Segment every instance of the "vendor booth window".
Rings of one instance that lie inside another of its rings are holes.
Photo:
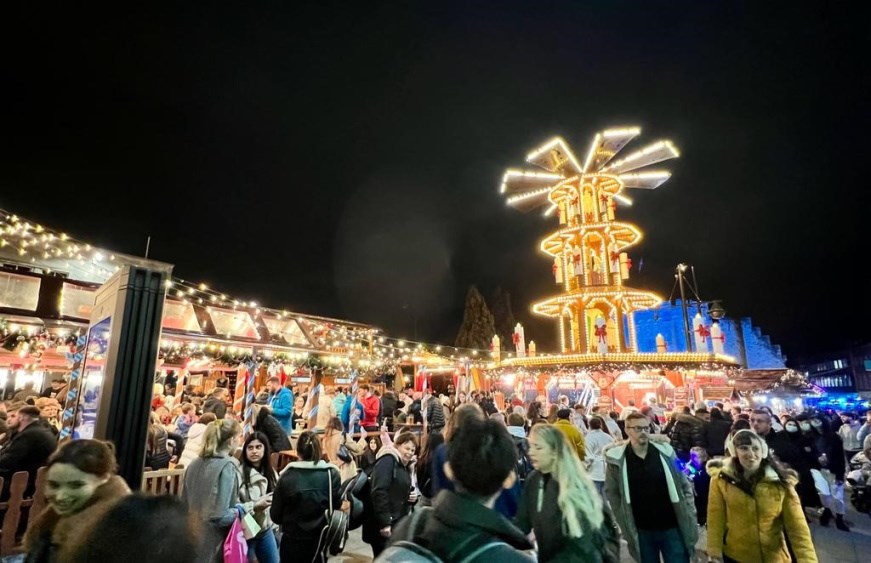
[[[95,302],[95,290],[64,282],[63,286],[61,302],[61,315],[65,317],[71,317],[89,319]]]
[[[263,320],[270,334],[279,336],[285,340],[287,344],[291,345],[308,347],[312,346],[295,319],[287,320],[275,318],[269,318],[263,317]]]
[[[0,272],[0,307],[29,310],[33,311],[37,308],[41,280],[37,277],[23,276],[4,272]]]
[[[207,311],[211,318],[217,334],[247,338],[258,339],[259,337],[252,319],[249,314],[241,311],[236,311],[211,307],[207,307]]]
[[[189,332],[201,332],[193,306],[189,303],[178,301],[167,300],[165,303],[162,321],[162,328],[174,329]]]

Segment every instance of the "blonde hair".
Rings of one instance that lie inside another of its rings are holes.
[[[558,505],[563,515],[563,524],[568,530],[568,537],[579,538],[583,536],[582,518],[594,530],[601,527],[604,521],[602,500],[592,481],[576,453],[570,446],[562,432],[554,426],[545,424],[537,424],[532,427],[530,434],[543,442],[552,450],[555,457],[555,465],[552,473],[559,486]]]
[[[229,450],[231,440],[241,434],[242,428],[238,422],[229,418],[216,420],[208,424],[204,434],[204,439],[202,451],[200,457],[206,458],[218,456],[220,452]]]

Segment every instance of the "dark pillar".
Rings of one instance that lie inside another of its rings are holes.
[[[169,274],[167,270],[154,270],[142,267],[131,266],[126,276],[122,275],[118,288],[110,348],[115,348],[108,356],[100,410],[95,429],[95,438],[109,440],[115,444],[120,474],[134,491],[141,488],[147,431],[159,342],[166,280]]]

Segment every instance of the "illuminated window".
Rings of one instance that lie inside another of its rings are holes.
[[[95,290],[64,282],[62,291],[61,308],[61,315],[65,317],[73,317],[85,319],[89,319],[95,302]]]
[[[188,332],[200,332],[201,330],[192,305],[181,301],[166,300],[164,307],[162,323],[163,328],[180,330]]]
[[[253,321],[248,313],[212,307],[207,307],[207,311],[211,318],[216,332],[222,335],[236,336],[245,338],[260,339]]]
[[[4,272],[0,272],[0,307],[6,307],[33,311],[37,308],[41,280],[36,277],[23,276]]]
[[[272,335],[279,336],[285,340],[290,345],[311,347],[311,344],[296,321],[292,319],[288,320],[263,317],[263,321],[269,331]]]

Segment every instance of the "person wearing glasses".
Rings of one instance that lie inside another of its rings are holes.
[[[659,563],[661,554],[668,563],[689,562],[698,538],[697,520],[692,486],[684,473],[678,470],[675,452],[669,443],[650,440],[651,425],[648,417],[639,413],[631,413],[626,417],[625,426],[630,443],[623,442],[604,448],[606,467],[605,491],[616,519],[628,544],[630,555],[639,563]]]

